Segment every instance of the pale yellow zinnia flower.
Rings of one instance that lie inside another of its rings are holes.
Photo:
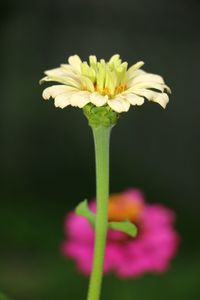
[[[44,72],[46,76],[40,82],[49,81],[59,82],[59,85],[54,85],[45,89],[43,92],[43,98],[45,99],[54,98],[56,107],[64,108],[69,105],[82,108],[89,103],[91,103],[95,106],[99,107],[107,105],[114,111],[118,113],[129,111],[130,105],[141,105],[144,103],[144,99],[158,103],[164,108],[165,108],[169,100],[167,93],[170,93],[170,89],[165,83],[162,77],[158,75],[149,73],[139,69],[143,66],[144,62],[140,61],[128,68],[128,63],[121,61],[120,56],[117,54],[112,56],[108,62],[103,59],[97,60],[96,56],[92,55],[89,58],[89,63],[81,60],[78,55],[69,56],[68,64],[63,64],[58,68],[50,70]]]

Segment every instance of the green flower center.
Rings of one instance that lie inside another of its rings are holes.
[[[127,89],[127,74],[128,62],[122,62],[118,54],[115,54],[107,63],[103,58],[98,62],[95,56],[89,56],[89,64],[86,62],[81,63],[82,85],[82,90],[88,90],[93,92],[96,91],[103,95],[107,95],[111,98]]]

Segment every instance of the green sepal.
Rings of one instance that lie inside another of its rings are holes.
[[[77,215],[85,217],[89,222],[92,226],[95,226],[95,214],[91,212],[90,208],[89,210],[87,199],[85,199],[85,200],[79,203],[75,210],[75,211]]]
[[[108,228],[120,231],[127,234],[132,237],[135,237],[136,236],[138,231],[136,226],[128,220],[124,221],[114,222],[109,222],[108,227]]]
[[[114,126],[117,122],[119,118],[119,114],[111,109],[108,105],[100,106],[102,107],[97,107],[90,103],[86,105],[85,105],[83,109],[84,114],[88,120],[91,127],[95,128],[99,126],[110,127]]]

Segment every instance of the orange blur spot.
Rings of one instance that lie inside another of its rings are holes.
[[[138,220],[143,209],[143,204],[136,201],[135,202],[130,200],[130,199],[127,195],[119,194],[112,194],[109,200],[108,213],[108,217],[109,221],[120,221],[129,220],[133,222],[139,221]]]

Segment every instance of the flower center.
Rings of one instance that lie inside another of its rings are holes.
[[[104,96],[106,95],[110,97],[111,98],[116,95],[120,93],[121,93],[127,89],[127,85],[125,84],[119,84],[119,85],[115,87],[114,91],[114,95],[113,92],[109,87],[105,87],[102,89],[99,88],[98,85],[95,84],[94,87],[95,91],[100,93],[100,94]]]
[[[122,221],[129,220],[133,222],[137,222],[139,219],[144,207],[144,205],[136,199],[131,198],[127,195],[119,194],[114,194],[109,198],[108,217],[109,221]]]
[[[107,62],[102,59],[98,62],[95,56],[90,56],[89,61],[89,65],[86,61],[81,64],[81,69],[82,79],[81,77],[82,85],[82,89],[92,92],[97,92],[102,95],[106,95],[110,98],[113,98],[117,94],[121,93],[127,89],[127,74],[128,62],[122,62],[119,55],[115,55]]]

